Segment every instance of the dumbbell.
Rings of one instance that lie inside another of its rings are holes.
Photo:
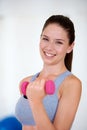
[[[49,80],[45,82],[45,88],[44,86],[46,94],[50,95],[54,94],[55,90],[55,85],[53,81],[51,80]],[[22,94],[26,97],[24,98],[28,98],[26,96],[26,90],[27,86],[29,83],[30,82],[26,81],[22,83],[21,86],[21,90]]]

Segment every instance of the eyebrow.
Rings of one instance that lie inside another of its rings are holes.
[[[54,40],[59,40],[65,42],[65,40],[61,39],[56,39]],[[44,34],[40,35],[48,38],[50,38],[46,35],[42,35]]]
[[[46,35],[41,34],[41,36],[42,36],[49,37]]]

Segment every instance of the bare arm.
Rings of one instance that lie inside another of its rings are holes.
[[[72,80],[66,83],[65,84],[63,87],[62,91],[62,95],[60,99],[58,108],[54,122],[54,124],[56,128],[56,130],[70,130],[71,127],[74,119],[75,118],[75,114],[76,114],[80,99],[81,95],[81,91],[82,87],[81,86],[81,82],[77,79],[70,79]]]

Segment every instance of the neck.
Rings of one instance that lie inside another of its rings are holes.
[[[43,68],[41,72],[41,75],[47,76],[51,75],[55,75],[56,76],[66,71],[67,70],[65,66],[66,65],[59,65],[61,66],[57,65],[43,65]]]

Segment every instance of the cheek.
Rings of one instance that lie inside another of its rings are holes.
[[[40,53],[41,55],[42,53],[42,51],[44,47],[43,44],[40,43],[39,47]]]
[[[45,44],[41,42],[40,43],[40,49],[43,49],[45,46]]]
[[[40,54],[42,49],[43,48],[41,44],[39,46]]]
[[[55,47],[56,52],[58,53],[62,53],[63,52],[63,48],[61,47]]]
[[[61,54],[65,55],[67,53],[67,49],[66,49],[62,47],[58,47],[60,48],[56,48],[57,53],[63,55]]]

